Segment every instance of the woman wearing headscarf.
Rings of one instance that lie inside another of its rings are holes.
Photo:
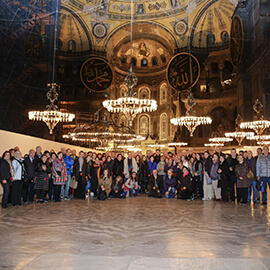
[[[1,175],[0,181],[3,188],[2,207],[3,208],[7,208],[8,198],[10,190],[11,192],[10,186],[11,188],[11,182],[15,175],[14,169],[10,160],[11,156],[9,151],[5,151],[3,154],[2,159],[0,163],[0,177]]]

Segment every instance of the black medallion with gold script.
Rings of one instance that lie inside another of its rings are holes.
[[[230,49],[231,60],[234,66],[236,66],[241,62],[242,58],[244,42],[244,35],[242,22],[239,16],[237,15],[235,15],[232,20],[231,29]]]
[[[175,89],[176,90],[181,91],[189,89],[193,87],[197,82],[200,76],[200,66],[198,60],[192,55],[188,53],[183,52],[176,55],[172,58],[168,65],[167,72],[167,80],[171,87]]]
[[[105,60],[101,58],[97,57],[93,57],[84,62],[84,63],[81,68],[80,73],[81,80],[86,88],[87,88],[92,91],[97,92],[102,92],[106,90],[106,89],[110,87],[113,81],[113,70],[110,64]]]

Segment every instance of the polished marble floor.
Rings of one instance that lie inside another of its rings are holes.
[[[150,198],[143,196],[126,199],[110,199],[104,202],[90,199],[83,201],[72,200],[59,203],[34,204],[0,210],[0,269],[103,269],[127,269],[131,270],[152,269],[224,269],[251,270],[270,269],[270,206],[225,204],[220,202],[187,201],[159,199]]]

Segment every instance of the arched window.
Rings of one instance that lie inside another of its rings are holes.
[[[168,136],[168,117],[166,113],[162,113],[164,114],[161,114],[160,119],[160,139],[162,140],[166,140]]]
[[[223,43],[228,43],[229,41],[229,35],[227,31],[222,31],[221,34],[221,39]]]
[[[147,87],[141,87],[138,92],[139,94],[139,98],[144,99],[150,99],[150,89]]]
[[[121,97],[125,97],[125,95],[128,90],[127,86],[123,84],[120,86],[120,91],[119,96]]]
[[[76,52],[76,42],[73,40],[69,40],[68,43],[68,51],[71,52]]]
[[[152,66],[157,66],[158,65],[158,61],[157,57],[154,56],[152,59]]]
[[[160,55],[162,63],[166,63],[166,58],[164,54]]]
[[[142,59],[141,62],[141,67],[147,67],[148,66],[148,62],[147,59]]]
[[[136,61],[137,63],[136,58],[133,57],[131,60],[131,62],[132,66],[136,66]]]
[[[139,134],[142,135],[148,135],[149,133],[149,129],[150,119],[148,115],[141,115],[139,118]]]
[[[212,34],[208,34],[207,37],[207,46],[213,46],[215,43],[215,35],[211,33]]]
[[[127,119],[125,115],[123,114],[120,116],[119,125],[123,125],[127,126]]]
[[[160,87],[160,104],[162,104],[166,103],[167,99],[167,95],[168,87],[166,83],[163,83]]]

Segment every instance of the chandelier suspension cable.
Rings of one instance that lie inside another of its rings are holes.
[[[52,74],[52,83],[55,83],[55,75],[56,63],[56,59],[57,43],[57,35],[58,25],[59,21],[58,23],[59,18],[58,20],[59,12],[59,0],[57,0],[56,3],[56,13],[55,17],[54,32],[54,39],[53,43],[54,41],[53,48],[53,57]]]

